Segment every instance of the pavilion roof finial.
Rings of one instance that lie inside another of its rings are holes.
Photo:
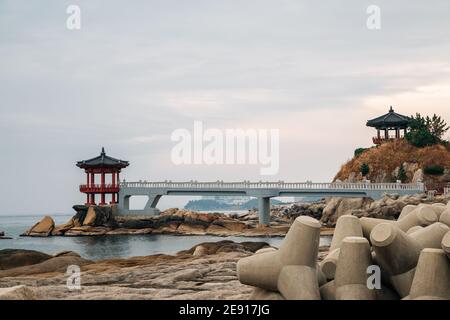
[[[390,110],[389,111],[390,113],[394,112],[394,110],[392,106],[390,106]]]
[[[105,151],[104,147],[102,147],[101,155],[105,155],[106,154]]]

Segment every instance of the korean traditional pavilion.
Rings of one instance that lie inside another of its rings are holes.
[[[121,170],[129,165],[129,162],[117,159],[106,155],[104,148],[102,148],[101,154],[98,156],[88,160],[78,161],[76,165],[80,168],[84,169],[87,175],[87,183],[83,185],[80,185],[80,192],[87,194],[87,205],[96,205],[96,195],[100,195],[100,200],[99,205],[106,205],[106,195],[111,193],[111,204],[117,203],[119,188],[119,174]],[[100,175],[100,184],[96,183],[96,175]],[[106,176],[111,174],[110,182],[106,183]]]
[[[377,136],[373,138],[373,143],[379,145],[385,141],[403,138],[406,133],[409,126],[410,118],[407,116],[402,115],[395,112],[391,105],[389,112],[386,114],[371,120],[368,120],[366,125],[369,127],[373,127],[377,129]],[[393,134],[389,133],[393,131]]]

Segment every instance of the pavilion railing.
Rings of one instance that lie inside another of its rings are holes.
[[[413,190],[422,192],[425,191],[423,183],[404,184],[402,183],[372,183],[368,182],[352,183],[343,182],[323,183],[301,182],[285,182],[281,181],[275,182],[252,182],[248,181],[238,182],[225,182],[221,181],[211,182],[199,182],[195,181],[181,182],[163,181],[165,182],[145,182],[147,181],[129,182],[123,181],[119,183],[120,187],[137,188],[178,188],[201,189],[266,189],[270,188],[279,189],[335,189],[358,190],[387,190],[391,191],[400,190]]]
[[[120,185],[116,183],[117,184],[103,184],[105,185],[99,184],[84,184],[79,186],[80,191],[83,192],[118,192],[120,188]]]

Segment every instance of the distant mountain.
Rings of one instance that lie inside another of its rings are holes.
[[[234,204],[228,204],[214,200],[203,199],[201,200],[192,200],[187,203],[184,208],[185,209],[197,211],[225,210],[249,210],[258,207],[258,199],[252,199],[240,205]],[[271,206],[284,203],[275,199],[271,199]]]

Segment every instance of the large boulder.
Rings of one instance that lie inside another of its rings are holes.
[[[35,264],[40,263],[49,259],[53,257],[52,256],[44,253],[32,250],[16,249],[5,249],[0,251],[0,270],[4,270],[24,266],[31,265]]]
[[[325,207],[323,210],[322,217],[320,221],[324,224],[331,226],[335,225],[338,218],[343,215],[348,214],[352,215],[353,214],[361,213],[361,210],[365,210],[372,204],[373,200],[368,198],[346,198],[334,197],[328,199]]]
[[[80,226],[82,225],[87,214],[87,213],[89,206],[83,205],[75,205],[72,207],[76,212],[76,213],[73,218],[74,222]]]
[[[94,206],[90,206],[87,211],[87,213],[82,224],[84,225],[82,226],[94,226],[96,221],[96,212]]]
[[[416,183],[421,182],[424,180],[424,174],[422,169],[417,169],[419,170],[415,171],[412,179],[412,183]]]
[[[95,205],[91,206],[81,205],[76,205],[72,208],[77,212],[74,216],[73,219],[75,227],[84,226],[98,226],[113,227],[117,227],[117,224],[114,218],[114,214],[117,210],[117,205],[107,205],[103,206]]]
[[[25,233],[25,235],[30,236],[42,237],[46,237],[50,235],[55,226],[54,220],[49,216],[45,216],[42,220],[37,223],[30,229]]]

